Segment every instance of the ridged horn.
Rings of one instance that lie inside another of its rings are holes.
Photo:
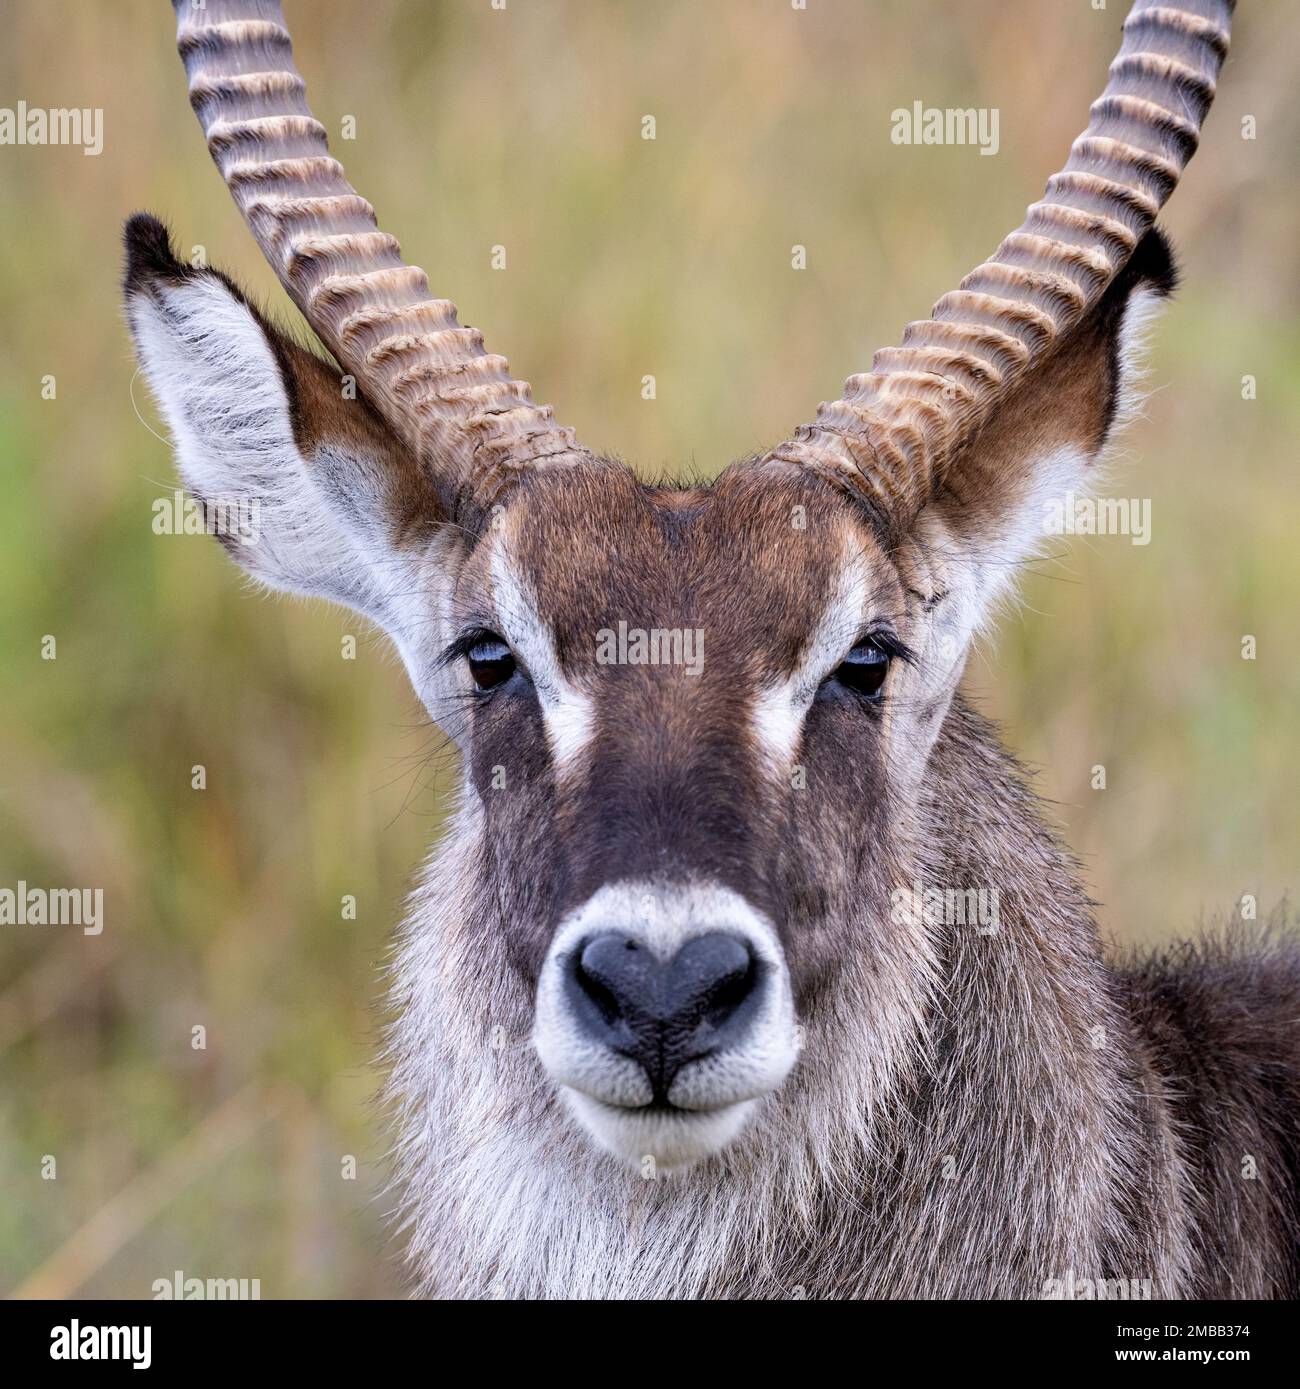
[[[479,330],[459,324],[454,303],[432,297],[424,271],[403,262],[398,241],[379,229],[372,206],[357,194],[328,150],[325,128],[312,115],[278,0],[173,0],[178,22],[178,46],[189,80],[190,99],[204,130],[210,152],[265,257],[306,320],[386,421],[412,447],[445,497],[489,503],[514,474],[539,462],[583,458],[572,431],[557,424],[550,406],[534,404],[528,383],[512,378],[506,359],[486,352]]]
[[[820,405],[815,418],[767,456],[806,467],[856,494],[894,520],[909,520],[934,492],[956,452],[976,435],[1013,384],[1048,354],[1093,308],[1153,223],[1195,149],[1227,49],[1234,0],[1137,0],[1123,26],[1123,41],[1102,96],[1092,105],[1089,126],[1073,145],[1064,169],[1049,180],[1044,196],[994,254],[935,304],[931,318],[907,325],[900,345],[875,352],[870,372],[849,377],[841,400]]]

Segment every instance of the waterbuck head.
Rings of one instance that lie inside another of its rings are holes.
[[[466,1025],[529,1035],[543,1108],[562,1099],[571,1133],[630,1162],[685,1168],[733,1144],[767,1106],[798,1107],[843,1061],[845,1016],[854,1017],[856,1094],[870,1106],[914,1060],[938,950],[925,914],[901,888],[923,880],[934,831],[930,802],[939,739],[972,638],[1043,541],[1049,502],[1087,489],[1124,403],[1132,337],[1144,304],[1172,288],[1171,257],[1153,221],[1194,149],[1226,47],[1226,2],[1137,3],[1089,125],[1018,231],[785,443],[725,470],[710,486],[653,486],[583,447],[429,287],[326,151],[274,0],[181,0],[178,41],[210,150],[262,250],[337,366],[283,339],[218,272],[179,264],[160,223],[142,215],[127,224],[127,306],[141,362],[173,433],[185,483],[215,518],[232,499],[257,508],[256,538],[238,528],[220,538],[257,581],[351,606],[389,632],[430,715],[460,746],[464,786],[442,888],[440,970]]]

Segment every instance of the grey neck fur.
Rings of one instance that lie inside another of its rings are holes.
[[[1051,1278],[1151,1279],[1154,1296],[1177,1294],[1190,1277],[1187,1182],[1157,1077],[1121,1001],[1071,860],[1045,825],[1021,772],[984,723],[955,701],[932,757],[925,817],[923,881],[991,883],[1001,892],[1000,929],[990,936],[951,931],[916,962],[912,999],[883,997],[881,980],[851,977],[807,1019],[808,1043],[796,1074],[744,1137],[718,1158],[682,1175],[649,1180],[594,1152],[560,1109],[527,1042],[532,1008],[470,886],[479,852],[478,813],[466,799],[413,901],[394,972],[391,1095],[399,1123],[398,1166],[404,1189],[413,1264],[422,1292],[442,1296],[1040,1297]]]

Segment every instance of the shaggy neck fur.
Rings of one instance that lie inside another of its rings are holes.
[[[1151,1279],[1155,1296],[1175,1294],[1188,1279],[1183,1176],[1156,1077],[1118,997],[1072,864],[1045,827],[1019,770],[982,722],[956,702],[933,754],[921,834],[928,854],[911,860],[924,881],[986,883],[1000,891],[1000,929],[990,936],[950,927],[921,947],[907,1002],[849,961],[839,987],[810,1010],[804,1054],[789,1082],[736,1144],[699,1168],[665,1177],[628,1171],[596,1151],[560,1108],[528,1043],[532,1002],[499,955],[490,913],[471,887],[483,852],[475,809],[467,801],[415,897],[395,966],[391,1083],[412,1259],[422,1292],[439,1296],[573,1297],[1042,1296],[1051,1279]]]

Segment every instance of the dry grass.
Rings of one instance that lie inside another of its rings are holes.
[[[382,1236],[380,1147],[368,1121],[380,962],[413,865],[438,826],[439,747],[382,644],[368,638],[353,664],[339,659],[348,616],[250,597],[214,545],[150,534],[150,502],[173,485],[119,318],[117,229],[142,205],[285,311],[202,149],[162,4],[24,0],[9,10],[0,101],[104,108],[106,148],[98,159],[70,149],[0,149],[0,741],[0,882],[103,884],[109,921],[101,937],[6,927],[0,942],[0,1286],[139,1297],[170,1273],[261,1278],[264,1295],[374,1295],[400,1287]],[[331,129],[354,114],[358,138],[335,147],[409,253],[593,444],[652,471],[704,473],[783,434],[1012,228],[1079,128],[1107,64],[1120,17],[1076,0],[909,0],[709,0],[605,3],[290,4],[318,113]],[[1158,331],[1148,416],[1132,430],[1116,491],[1153,500],[1153,542],[1073,541],[1026,579],[1026,608],[973,663],[969,682],[1043,780],[1089,869],[1108,929],[1129,942],[1185,931],[1252,891],[1266,908],[1296,881],[1298,482],[1296,72],[1300,31],[1286,6],[1246,6],[1207,141],[1169,213],[1188,285]],[[914,101],[1001,109],[1001,152],[891,146],[888,113]],[[508,246],[509,271],[488,269],[492,244]],[[358,896],[359,920],[340,920],[342,894]],[[208,767],[208,790],[189,789],[194,763]],[[790,269],[792,244],[808,247],[808,270]],[[1241,400],[1242,375],[1258,377],[1258,401]],[[1258,637],[1258,660],[1239,658],[1244,633]],[[43,635],[57,635],[57,661],[39,659]],[[358,1156],[358,1180],[341,1180],[343,1154]],[[1258,140],[1238,138],[1244,114],[1258,118]],[[643,114],[657,116],[657,141],[639,138]],[[658,400],[641,400],[643,374],[657,375]],[[1107,766],[1108,790],[1089,789],[1095,763]],[[39,398],[44,374],[57,376],[57,400]]]

